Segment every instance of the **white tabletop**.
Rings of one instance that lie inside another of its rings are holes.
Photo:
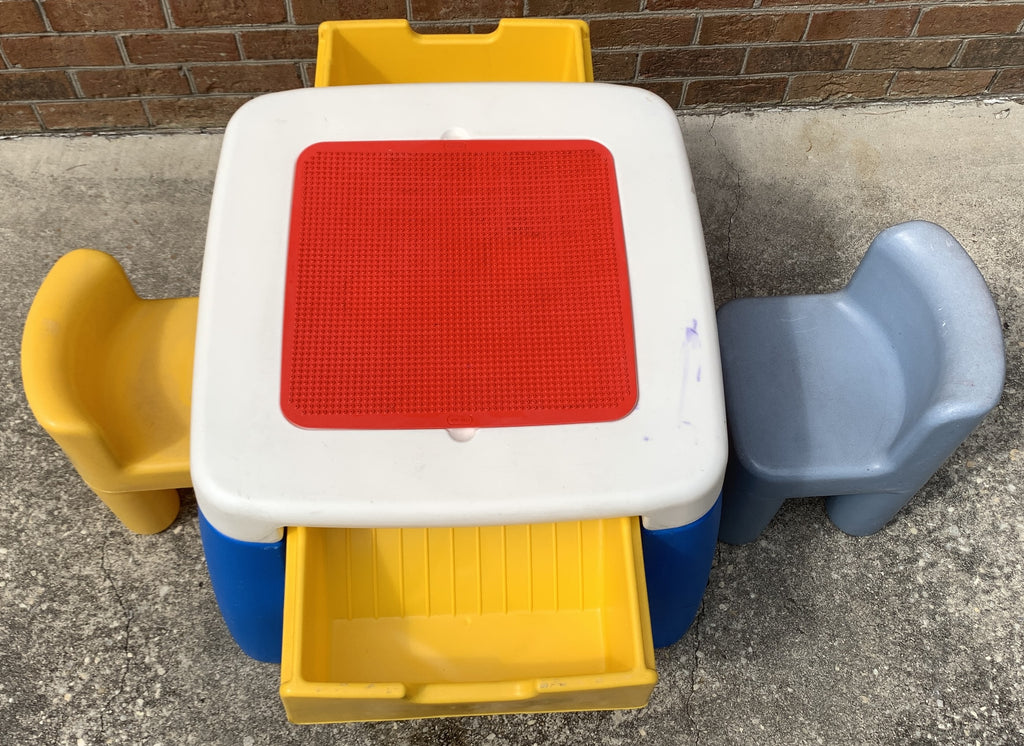
[[[199,506],[214,528],[241,541],[275,541],[287,525],[370,527],[485,525],[642,515],[648,528],[672,528],[698,519],[713,505],[721,486],[727,455],[723,392],[712,295],[697,204],[677,120],[660,98],[641,90],[603,84],[481,83],[362,86],[305,89],[262,96],[246,104],[233,117],[225,134],[212,203],[201,287],[193,388],[191,469]],[[432,140],[441,138],[593,140],[608,148],[614,159],[630,280],[639,395],[636,408],[620,420],[579,424],[483,428],[475,432],[422,429],[389,430],[301,428],[288,421],[281,410],[282,334],[291,201],[297,158],[310,144],[335,141]]]

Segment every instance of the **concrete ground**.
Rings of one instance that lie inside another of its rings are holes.
[[[206,220],[220,137],[197,134],[126,137],[35,138],[0,141],[0,302],[3,376],[0,395],[0,744],[544,744],[1019,744],[1024,742],[1024,510],[1021,432],[1024,365],[1024,105],[1005,101],[688,115],[682,119],[702,212],[718,302],[741,295],[832,291],[845,283],[875,232],[913,217],[938,221],[960,239],[987,278],[1004,322],[1008,370],[1003,402],[892,524],[873,537],[849,538],[830,526],[820,500],[789,502],[759,541],[743,547],[720,546],[702,612],[683,641],[656,654],[660,679],[648,707],[640,711],[496,717],[328,726],[290,726],[277,697],[278,668],[250,660],[233,644],[219,616],[206,575],[193,500],[186,500],[177,522],[160,536],[132,536],[98,503],[33,419],[23,399],[18,360],[21,328],[34,291],[53,262],[70,249],[86,245],[115,253],[145,297],[197,293]]]

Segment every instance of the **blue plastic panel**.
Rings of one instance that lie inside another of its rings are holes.
[[[223,617],[232,636],[244,652],[257,660],[280,664],[281,656],[285,571],[285,539],[272,543],[260,543],[239,541],[226,536],[213,527],[200,512],[199,516],[201,536],[213,590]]]
[[[642,528],[642,540],[646,580],[654,647],[664,647],[675,643],[686,633],[697,614],[707,585],[718,536],[722,502],[720,495],[714,506],[696,521],[680,527],[653,531]]]

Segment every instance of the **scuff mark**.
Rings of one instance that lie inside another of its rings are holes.
[[[683,363],[679,414],[678,421],[681,425],[689,424],[688,411],[688,399],[692,392],[693,384],[700,384],[702,376],[702,347],[700,335],[698,331],[698,321],[692,318],[685,331],[682,349]]]

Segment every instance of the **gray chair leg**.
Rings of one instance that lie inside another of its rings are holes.
[[[755,540],[769,524],[786,498],[769,498],[755,497],[741,491],[723,491],[723,504],[719,538],[723,542],[736,545],[745,544]]]
[[[891,521],[910,499],[915,492],[908,493],[880,493],[841,495],[826,498],[826,509],[833,524],[846,533],[855,536],[867,536],[875,533]]]

